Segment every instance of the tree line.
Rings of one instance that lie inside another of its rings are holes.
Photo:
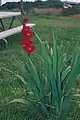
[[[29,1],[23,2],[24,10],[27,10],[33,8],[62,8],[63,7],[63,3],[59,0],[46,0],[48,1],[35,0],[35,2],[27,2]],[[0,9],[15,9],[20,8],[21,2],[7,2],[1,6]]]

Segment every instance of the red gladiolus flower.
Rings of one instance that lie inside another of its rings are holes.
[[[33,35],[31,31],[29,30],[31,29],[26,28],[24,29],[22,29],[21,32],[23,35],[29,38],[32,38]]]
[[[29,55],[34,51],[35,47],[36,46],[30,45],[32,46],[27,46],[27,45],[23,47],[24,49],[28,54]]]
[[[28,31],[30,32],[27,32],[27,37],[32,38],[33,36],[32,32]]]
[[[28,21],[27,17],[26,19],[25,17],[23,21],[25,22],[23,23],[25,23],[29,22]]]
[[[23,38],[19,41],[20,45],[25,45],[26,43],[26,37]]]
[[[32,43],[32,41],[31,40],[27,40],[26,45],[31,45]]]
[[[20,44],[23,45],[31,45],[32,43],[32,41],[30,40],[20,40]]]
[[[31,45],[32,43],[33,42],[25,37],[23,38],[19,41],[21,45]]]
[[[25,28],[30,29],[30,27],[25,25],[24,23],[23,25],[23,29],[27,29]]]

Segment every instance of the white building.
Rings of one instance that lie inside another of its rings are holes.
[[[74,6],[80,6],[80,3],[78,2],[66,1],[64,1],[64,5],[63,8],[72,8]]]

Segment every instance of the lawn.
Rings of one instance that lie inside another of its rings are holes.
[[[27,16],[31,22],[36,24],[35,29],[37,33],[38,33],[42,40],[47,41],[48,41],[49,45],[52,45],[52,31],[54,32],[56,40],[57,40],[58,44],[58,45],[63,41],[67,53],[68,52],[70,55],[72,51],[76,44],[77,42],[79,46],[80,44],[80,19],[78,18],[67,17],[59,16],[55,16],[48,14],[43,15],[43,14],[38,15],[32,14],[28,14]],[[40,117],[36,115],[27,114],[27,118],[25,119],[25,115],[24,112],[26,108],[23,105],[19,104],[15,104],[7,105],[5,108],[4,105],[15,98],[22,98],[20,97],[27,99],[29,94],[28,95],[27,88],[26,89],[21,81],[20,81],[15,77],[11,73],[0,70],[0,109],[1,107],[0,114],[0,120],[38,120],[42,118],[38,118]],[[21,52],[22,52],[20,47],[19,45],[19,41],[21,38],[22,37],[20,33],[19,34],[9,37],[8,40],[9,45],[8,48],[0,46],[0,67],[5,67],[11,70],[15,73],[17,73],[19,70],[17,65],[16,67],[16,62],[14,59],[13,55],[16,56],[16,59],[19,59],[23,61],[22,55]],[[66,120],[80,120],[80,99],[78,98],[74,100],[73,101],[71,97],[71,107],[70,112],[67,117]],[[80,93],[80,79],[78,78],[74,84],[74,86],[71,93]],[[36,45],[36,49],[35,52],[37,52],[38,50],[38,41],[34,35],[34,44]],[[35,54],[35,53],[32,56],[31,54],[32,59],[36,62],[37,62],[37,58]],[[12,26],[16,26],[20,24],[16,18],[14,25]],[[7,19],[5,24],[7,27],[8,21],[8,20]],[[42,120],[44,119],[43,117]]]

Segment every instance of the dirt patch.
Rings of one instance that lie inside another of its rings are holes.
[[[62,8],[58,9],[54,8],[46,8],[40,9],[34,8],[35,13],[36,12],[43,13],[52,13],[57,12],[58,13],[59,11],[59,14],[62,10]]]
[[[80,14],[74,14],[76,15],[72,15],[71,17],[76,18],[80,18]]]

